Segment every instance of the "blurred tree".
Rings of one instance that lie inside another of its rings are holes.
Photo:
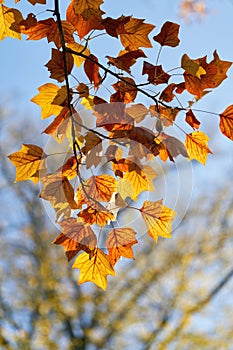
[[[0,349],[21,350],[40,350],[119,349],[228,349],[232,349],[233,328],[232,293],[233,284],[230,280],[233,274],[232,249],[233,200],[230,191],[230,183],[213,195],[213,202],[203,196],[194,204],[171,240],[161,240],[157,246],[149,239],[137,248],[135,261],[120,261],[117,273],[117,283],[110,281],[106,293],[93,285],[77,285],[72,271],[67,268],[62,248],[50,246],[50,242],[56,237],[57,231],[48,220],[40,199],[35,200],[38,189],[29,183],[11,185],[14,177],[8,167],[9,161],[5,159],[12,147],[8,140],[22,138],[20,130],[12,130],[9,125],[1,136],[1,174],[0,254]]]

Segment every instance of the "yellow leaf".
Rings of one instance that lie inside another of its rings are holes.
[[[194,159],[198,161],[204,165],[206,164],[208,153],[212,153],[210,149],[209,149],[207,145],[208,145],[209,138],[205,133],[200,131],[197,131],[190,134],[186,135],[185,146],[190,159]]]
[[[94,110],[94,105],[95,107],[94,101],[94,97],[89,95],[86,99],[86,97],[82,98],[81,104],[85,106],[85,108],[90,110]]]
[[[57,105],[53,104],[54,99],[56,98],[58,93],[60,89],[57,85],[50,83],[48,83],[43,85],[38,88],[39,92],[39,94],[35,96],[30,100],[42,108],[41,119],[44,119],[51,116],[52,115],[56,115],[56,116],[60,113],[63,108],[62,106]],[[66,92],[64,90],[64,89],[62,91]]]
[[[45,165],[45,158],[48,156],[44,153],[43,149],[35,145],[29,144],[23,144],[21,150],[10,155],[8,157],[11,161],[16,167],[16,182],[27,180],[32,180],[36,184],[39,180],[40,174],[46,170]]]
[[[115,228],[109,232],[108,239],[107,238],[106,243],[109,253],[109,259],[112,266],[114,266],[121,256],[128,258],[134,259],[134,254],[131,246],[139,242],[135,239],[136,232],[131,228],[129,227],[125,227],[123,228]]]
[[[101,250],[97,248],[91,256],[85,252],[79,255],[76,259],[72,267],[72,268],[76,268],[80,269],[80,274],[78,284],[81,284],[87,282],[92,282],[104,290],[106,290],[107,284],[107,275],[115,276],[115,272],[109,260],[109,256]]]
[[[142,216],[146,224],[148,230],[148,234],[157,242],[159,236],[166,238],[170,238],[171,236],[172,226],[172,222],[174,218],[175,214],[175,212],[162,204],[162,200],[156,201],[158,202],[146,201],[144,202],[142,207],[140,210],[142,214]]]
[[[86,55],[90,55],[90,52],[88,48],[86,48],[82,45],[77,43],[68,43],[66,46],[72,50],[78,53],[79,52],[81,52]],[[74,61],[75,65],[78,67],[80,67],[85,60],[86,59],[82,57],[74,54],[72,54]]]
[[[128,197],[132,198],[134,194],[134,190],[133,186],[130,181],[126,180],[128,179],[123,179],[121,178],[117,183],[117,191],[120,195],[123,200],[124,200]]]
[[[95,209],[91,207],[87,207],[87,208],[79,212],[78,216],[78,220],[90,225],[97,224],[100,226],[104,226],[106,225],[108,221],[112,221],[115,219],[113,214],[109,211],[106,210],[98,211]]]
[[[138,198],[138,196],[141,192],[150,190],[149,189],[149,184],[145,175],[141,174],[134,170],[135,171],[127,172],[125,173],[123,178],[129,181],[133,187],[134,191],[132,196],[131,197],[135,202]]]
[[[6,37],[11,37],[17,39],[21,39],[21,35],[20,31],[19,24],[23,19],[22,14],[17,9],[9,8],[3,5],[0,5],[0,40],[2,40]]]

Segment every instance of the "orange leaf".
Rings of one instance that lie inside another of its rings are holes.
[[[96,89],[99,85],[101,78],[100,74],[99,73],[99,66],[92,61],[90,60],[91,59],[98,62],[98,58],[95,56],[91,54],[90,53],[89,57],[90,59],[88,59],[85,60],[84,66],[84,70],[87,76],[91,83],[94,82],[94,86]]]
[[[167,83],[170,77],[170,75],[163,71],[162,66],[155,66],[151,64],[148,62],[144,61],[142,73],[143,75],[146,74],[148,75],[148,81],[154,85],[163,84]]]
[[[67,9],[66,15],[67,21],[71,23],[74,26],[78,33],[80,40],[82,40],[84,36],[85,36],[92,30],[100,30],[104,29],[104,27],[101,22],[102,22],[102,14],[104,14],[104,12],[100,10],[97,14],[94,10],[94,12],[90,14],[88,19],[86,21],[81,14],[75,13],[72,1]]]
[[[98,211],[95,209],[91,207],[87,207],[87,208],[79,212],[78,217],[79,219],[83,221],[87,224],[94,225],[92,224],[97,224],[100,226],[104,226],[106,225],[108,221],[112,221],[115,219],[113,214],[110,212],[106,210]]]
[[[77,176],[77,162],[75,156],[72,156],[67,160],[63,166],[56,170],[57,173],[61,172],[62,176],[67,178],[68,180],[72,180],[73,178]],[[77,157],[80,158],[80,156]]]
[[[167,102],[171,102],[175,96],[173,92],[176,87],[176,84],[174,83],[172,83],[168,85],[162,92],[160,96],[160,100]]]
[[[130,103],[134,101],[137,95],[137,88],[133,79],[129,78],[124,78],[125,81],[119,81],[111,86],[117,91],[115,94],[111,95],[110,101],[113,102],[117,102]]]
[[[50,61],[45,65],[48,69],[51,74],[50,73],[50,78],[55,79],[59,82],[63,82],[65,79],[65,70],[63,54],[62,52],[56,49],[52,48],[52,57]],[[72,54],[66,53],[66,62],[67,74],[70,74],[72,70],[74,62]]]
[[[46,4],[46,0],[27,0],[33,5],[34,5],[38,3],[39,4]]]
[[[105,174],[98,176],[92,176],[82,184],[80,184],[77,191],[76,196],[78,200],[78,205],[87,204],[96,209],[99,210],[100,205],[99,202],[109,202],[113,193],[116,192],[116,179],[109,175]]]
[[[103,2],[103,0],[73,0],[72,2],[75,14],[80,14],[86,20],[90,19],[89,18],[92,14],[101,16],[102,12],[99,7]]]
[[[30,100],[40,106],[42,110],[41,117],[41,119],[44,119],[52,115],[57,115],[62,111],[63,107],[61,106],[55,105],[53,102],[57,95],[60,88],[56,85],[51,83],[48,83],[43,85],[38,88],[39,92],[39,94],[34,97]]]
[[[16,167],[16,182],[27,180],[32,180],[36,184],[39,180],[40,175],[43,175],[46,170],[45,159],[48,156],[44,153],[43,149],[35,145],[29,144],[23,144],[21,150],[11,154],[8,157],[11,161]]]
[[[137,58],[146,57],[147,57],[142,50],[138,49],[140,50],[130,51],[120,55],[117,57],[106,56],[109,60],[108,64],[110,65],[111,64],[122,70],[124,70],[128,73],[131,74],[130,67],[136,63]]]
[[[162,200],[156,201],[158,202],[146,201],[144,202],[142,207],[140,210],[142,214],[142,216],[146,224],[148,230],[148,234],[157,242],[159,236],[166,238],[170,238],[171,236],[172,226],[172,222],[174,218],[175,214],[175,212],[162,204]]]
[[[21,32],[27,35],[28,35],[27,41],[28,40],[39,40],[47,37],[48,42],[54,42],[57,48],[60,49],[62,45],[61,42],[59,30],[57,22],[52,18],[49,18],[44,20],[38,21],[36,25],[31,27],[28,29],[21,30]],[[70,43],[74,42],[73,36],[74,28],[71,23],[70,23],[66,21],[62,21],[63,32],[64,36],[65,43]]]
[[[223,134],[232,140],[233,140],[233,105],[230,105],[225,109],[223,113],[220,114],[220,129]]]
[[[169,46],[174,47],[178,45],[180,41],[178,37],[179,31],[179,25],[175,23],[167,21],[167,22],[164,23],[159,34],[153,37],[153,38],[156,42],[160,43],[161,46]]]
[[[21,32],[22,30],[26,30],[30,28],[31,27],[35,26],[37,24],[37,20],[34,14],[33,13],[29,13],[31,14],[28,14],[26,19],[19,22]]]
[[[7,6],[1,5],[0,6],[0,40],[2,40],[6,37],[9,37],[17,39],[21,39],[20,27],[19,24],[23,19],[21,12],[16,9],[5,7]]]
[[[199,128],[200,124],[200,123],[195,116],[192,110],[190,109],[186,114],[186,118],[185,120],[192,128],[197,129]]]
[[[190,159],[196,159],[196,160],[204,165],[206,164],[208,153],[212,153],[210,149],[207,147],[209,138],[205,133],[200,131],[197,131],[186,135],[185,145]]]
[[[115,272],[109,260],[109,256],[101,250],[97,248],[90,258],[90,254],[84,253],[80,254],[76,259],[72,267],[80,269],[80,274],[78,283],[81,284],[87,282],[92,282],[104,290],[106,290],[107,284],[107,275],[115,276]]]
[[[79,251],[83,250],[88,253],[92,252],[96,246],[97,242],[96,236],[91,227],[79,222],[74,218],[69,218],[61,221],[59,224],[62,228],[62,232],[52,243],[59,245],[65,246],[65,252],[69,262]]]
[[[131,17],[129,21],[125,24],[124,25],[124,30],[123,30],[119,33],[120,35],[120,39],[123,46],[129,50],[136,50],[140,47],[145,47],[147,48],[152,47],[151,43],[148,37],[149,33],[156,27],[153,25],[144,23],[144,19],[140,19],[134,18]]]
[[[114,266],[121,256],[125,256],[123,257],[128,258],[134,259],[134,254],[131,246],[139,242],[135,239],[136,232],[131,228],[129,227],[125,227],[123,228],[114,228],[109,232],[108,237],[106,241],[106,245],[108,249],[109,255],[109,259],[112,266]]]

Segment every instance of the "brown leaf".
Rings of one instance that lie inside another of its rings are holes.
[[[120,33],[124,33],[124,25],[129,22],[131,17],[130,16],[126,16],[128,17],[122,15],[122,16],[116,19],[114,19],[110,17],[108,17],[102,20],[102,23],[107,33],[111,36],[118,38],[118,36]]]
[[[178,45],[180,41],[178,37],[179,31],[179,25],[175,23],[167,21],[167,22],[164,23],[159,34],[153,37],[153,38],[156,42],[160,43],[161,46],[169,46],[174,47]]]
[[[91,227],[80,222],[79,222],[74,218],[69,218],[60,222],[59,224],[62,228],[62,232],[52,243],[59,245],[65,246],[65,252],[69,262],[79,251],[83,250],[89,253],[95,249],[97,242],[96,236]]]
[[[144,74],[148,74],[148,81],[153,84],[156,85],[163,84],[167,83],[170,77],[170,75],[163,71],[162,66],[155,66],[153,65],[148,62],[144,61],[142,73],[144,76]]]
[[[72,0],[72,2],[75,14],[80,14],[86,20],[88,20],[93,13],[96,16],[100,15],[101,17],[102,11],[100,10],[100,6],[103,2],[103,0]]]
[[[142,50],[138,49],[140,50],[130,51],[120,55],[117,57],[105,56],[109,59],[108,63],[110,66],[110,64],[115,66],[120,69],[125,71],[130,74],[131,74],[131,72],[130,67],[136,63],[137,58],[146,57],[147,57]]]
[[[167,102],[171,102],[175,96],[173,92],[176,87],[176,84],[174,83],[169,84],[163,91],[162,91],[160,96],[160,100]]]
[[[165,133],[161,133],[159,137],[159,138],[164,146],[165,146],[168,156],[171,161],[174,161],[174,158],[181,154],[182,156],[187,157],[188,157],[188,154],[186,149],[184,145],[181,141],[174,137],[166,134]]]
[[[50,73],[50,78],[55,79],[59,82],[63,82],[65,79],[65,69],[63,53],[60,51],[56,49],[52,48],[52,57],[49,62],[45,65],[48,69],[51,74]],[[66,62],[67,74],[70,74],[72,70],[74,63],[73,57],[70,53],[66,53]]]
[[[127,114],[134,119],[136,123],[140,123],[145,118],[148,113],[148,109],[142,104],[140,103],[138,104],[134,104],[126,109]]]
[[[233,105],[230,105],[225,109],[223,113],[220,114],[220,124],[219,124],[221,132],[226,136],[232,140],[233,140]]]
[[[91,54],[89,56],[90,59],[86,59],[84,65],[84,70],[87,76],[91,83],[95,82],[94,83],[94,87],[97,89],[101,80],[101,77],[99,73],[99,66],[92,61],[91,60],[98,62],[98,58],[95,56]]]
[[[124,81],[119,81],[111,86],[117,91],[115,94],[111,95],[110,101],[113,102],[122,102],[126,104],[134,101],[137,95],[137,88],[133,79],[129,78],[124,78]]]
[[[123,227],[125,228],[114,228],[109,232],[108,237],[106,241],[106,245],[108,249],[109,255],[109,259],[112,266],[114,266],[121,256],[128,258],[134,259],[134,254],[132,248],[132,246],[138,242],[135,238],[136,233],[132,228],[128,227]]]
[[[200,125],[200,121],[198,121],[194,114],[192,110],[191,109],[186,113],[186,117],[185,121],[194,129],[198,129]]]

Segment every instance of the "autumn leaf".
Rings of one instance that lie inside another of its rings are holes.
[[[195,131],[195,132],[186,135],[185,145],[190,159],[194,159],[203,164],[205,166],[208,154],[208,153],[212,153],[208,146],[209,137],[203,132],[199,131]]]
[[[22,33],[28,35],[27,41],[28,40],[39,40],[43,38],[47,38],[48,42],[54,42],[57,48],[60,49],[62,45],[58,26],[57,22],[52,18],[49,18],[44,20],[38,21],[36,25],[31,27],[27,29],[21,30]],[[62,25],[64,38],[65,43],[70,43],[74,42],[73,33],[75,29],[72,25],[72,24],[67,21],[62,21]]]
[[[102,13],[101,9],[100,11],[100,6],[103,2],[103,0],[73,0],[72,2],[74,10],[75,13],[78,14],[82,15],[82,16],[86,21],[92,14],[97,15],[101,15]]]
[[[40,198],[50,201],[50,202],[52,206],[57,208],[63,206],[61,205],[65,205],[66,208],[73,209],[77,209],[77,205],[74,199],[74,190],[72,186],[66,177],[61,174],[55,174],[57,173],[53,174],[50,174],[42,178],[41,181],[43,187],[40,194]]]
[[[97,248],[91,256],[85,252],[79,255],[76,259],[72,267],[72,268],[76,268],[80,269],[80,274],[78,282],[80,284],[87,282],[92,282],[104,290],[106,290],[107,286],[107,275],[115,276],[115,272],[109,260],[109,255],[106,254],[101,250]]]
[[[61,221],[59,224],[62,228],[62,232],[52,243],[59,245],[65,246],[65,252],[69,262],[79,251],[83,250],[88,253],[91,253],[95,248],[97,243],[97,239],[95,234],[91,227],[81,222],[79,222],[74,218],[69,218]]]
[[[108,35],[118,38],[118,36],[119,34],[124,32],[124,25],[130,21],[131,16],[123,16],[122,14],[122,16],[116,19],[114,19],[110,17],[108,17],[102,20],[102,23]]]
[[[86,136],[85,137],[85,145],[82,149],[83,154],[86,156],[86,166],[88,170],[93,164],[96,168],[100,162],[102,158],[101,151],[102,153],[102,139],[93,132],[88,132]]]
[[[131,106],[126,108],[126,111],[128,115],[134,119],[136,123],[140,123],[145,118],[148,113],[148,110],[143,104],[139,103],[138,104],[134,104]]]
[[[60,88],[56,85],[51,83],[48,83],[43,85],[38,88],[39,92],[39,94],[35,96],[31,99],[31,102],[33,102],[40,106],[42,110],[41,116],[41,120],[49,117],[52,115],[59,115],[63,108],[62,106],[55,105],[53,102],[57,95]]]
[[[40,4],[46,4],[46,0],[28,0],[32,5],[36,5],[37,3]]]
[[[153,84],[156,85],[163,84],[167,83],[170,77],[170,75],[165,72],[163,70],[161,65],[157,66],[154,65],[149,63],[149,62],[144,61],[142,73],[143,75],[146,74],[148,75],[148,81]]]
[[[153,38],[156,42],[160,43],[161,46],[169,46],[174,47],[178,46],[180,41],[178,37],[179,31],[179,25],[175,23],[167,21],[167,22],[164,23],[159,34],[153,37]]]
[[[111,86],[117,91],[115,94],[111,95],[110,101],[113,102],[117,102],[130,103],[134,101],[137,95],[137,88],[133,79],[129,78],[124,78],[124,81],[119,81]]]
[[[160,95],[160,99],[161,101],[170,102],[174,99],[175,95],[173,92],[176,87],[176,84],[174,83],[169,84],[163,91],[162,91]]]
[[[131,72],[130,67],[135,64],[137,59],[143,57],[147,57],[142,50],[139,49],[139,50],[130,51],[122,54],[117,57],[105,56],[109,59],[108,63],[109,65],[113,65],[119,69],[123,70],[130,74],[131,74]]]
[[[232,140],[233,140],[233,105],[229,105],[224,111],[224,112],[219,115],[220,117],[220,124],[219,124],[221,132],[226,136]]]
[[[104,174],[97,176],[92,176],[82,184],[79,185],[76,195],[76,197],[78,200],[78,205],[87,204],[96,209],[99,210],[99,202],[109,202],[113,193],[116,192],[116,179],[110,175]]]
[[[78,219],[90,225],[96,224],[100,226],[104,226],[110,221],[114,221],[115,219],[114,215],[110,212],[106,210],[103,210],[99,211],[91,207],[87,207],[87,208],[83,210],[78,213]]]
[[[175,214],[175,212],[162,204],[162,200],[156,201],[158,202],[146,201],[144,202],[142,207],[140,210],[143,218],[146,224],[148,230],[148,234],[157,242],[159,236],[166,238],[171,238],[172,224]]]
[[[62,52],[56,49],[52,48],[52,57],[49,62],[45,65],[48,69],[51,74],[50,73],[50,78],[55,79],[59,82],[63,82],[65,79],[65,72],[64,57]],[[73,67],[74,62],[73,57],[70,53],[66,53],[66,67],[68,76],[71,72]]]
[[[87,76],[91,83],[93,82],[95,88],[98,88],[99,85],[101,80],[101,77],[99,73],[99,66],[94,62],[98,62],[98,58],[95,56],[91,54],[89,55],[89,59],[86,59],[84,63],[84,70]]]
[[[27,180],[32,180],[35,185],[39,180],[40,175],[43,175],[46,170],[45,160],[47,156],[44,152],[43,149],[38,146],[30,144],[23,144],[21,150],[18,151],[8,156],[11,161],[16,167],[16,182]]]
[[[198,129],[200,125],[200,121],[198,121],[194,114],[192,110],[191,109],[186,113],[186,117],[185,120],[192,128],[197,129]]]
[[[77,163],[76,158],[77,157],[73,156],[69,158],[61,167],[56,170],[57,173],[61,173],[62,176],[67,178],[68,180],[72,180],[73,178],[77,176],[77,171],[78,173],[77,167]],[[81,161],[81,155],[77,156],[78,160]]]
[[[184,54],[182,57],[181,62],[181,66],[185,71],[189,73],[193,76],[195,77],[195,76],[200,79],[201,77],[201,75],[205,75],[206,73],[205,69],[201,66],[200,65],[198,60],[193,60],[189,58],[187,54]]]
[[[132,248],[132,246],[138,242],[135,238],[136,232],[130,227],[126,227],[122,228],[114,228],[109,232],[108,237],[106,241],[106,245],[109,253],[109,260],[112,266],[114,266],[121,256],[128,258],[134,259],[134,254]]]
[[[31,14],[28,14],[26,19],[19,22],[20,30],[20,31],[29,29],[31,27],[35,26],[37,24],[37,20],[34,14],[33,13],[29,13]]]
[[[162,155],[161,159],[164,161],[166,161],[168,156],[171,161],[173,161],[175,160],[173,159],[179,155],[181,155],[185,157],[188,157],[188,154],[184,145],[181,141],[174,137],[166,134],[165,133],[161,133],[158,138],[161,141],[162,145],[166,148],[161,150],[163,152],[159,155]],[[167,157],[165,154],[165,149],[167,153]]]
[[[81,52],[89,57],[90,53],[89,49],[84,47],[83,45],[76,43],[68,43],[66,46],[75,52],[79,53],[80,52]],[[78,68],[83,64],[81,63],[85,62],[85,58],[82,57],[75,54],[72,54],[74,62],[74,63]]]
[[[88,18],[85,15],[85,19],[82,14],[76,13],[73,4],[73,2],[71,2],[67,9],[66,13],[66,17],[67,21],[73,25],[77,32],[80,39],[81,40],[92,30],[101,30],[105,28],[102,24],[102,14],[104,14],[104,12],[100,10],[96,11],[95,10],[89,13]],[[80,1],[79,4],[81,4]]]
[[[153,25],[144,23],[144,19],[133,18],[131,17],[129,21],[125,24],[124,25],[124,30],[123,30],[119,33],[120,35],[120,39],[123,46],[129,50],[137,50],[141,47],[149,48],[152,47],[151,43],[148,37],[149,33],[156,27]]]
[[[21,39],[20,27],[19,24],[23,19],[21,12],[18,10],[13,8],[9,8],[3,5],[0,5],[0,40],[2,40],[7,37],[9,37],[17,39]]]

